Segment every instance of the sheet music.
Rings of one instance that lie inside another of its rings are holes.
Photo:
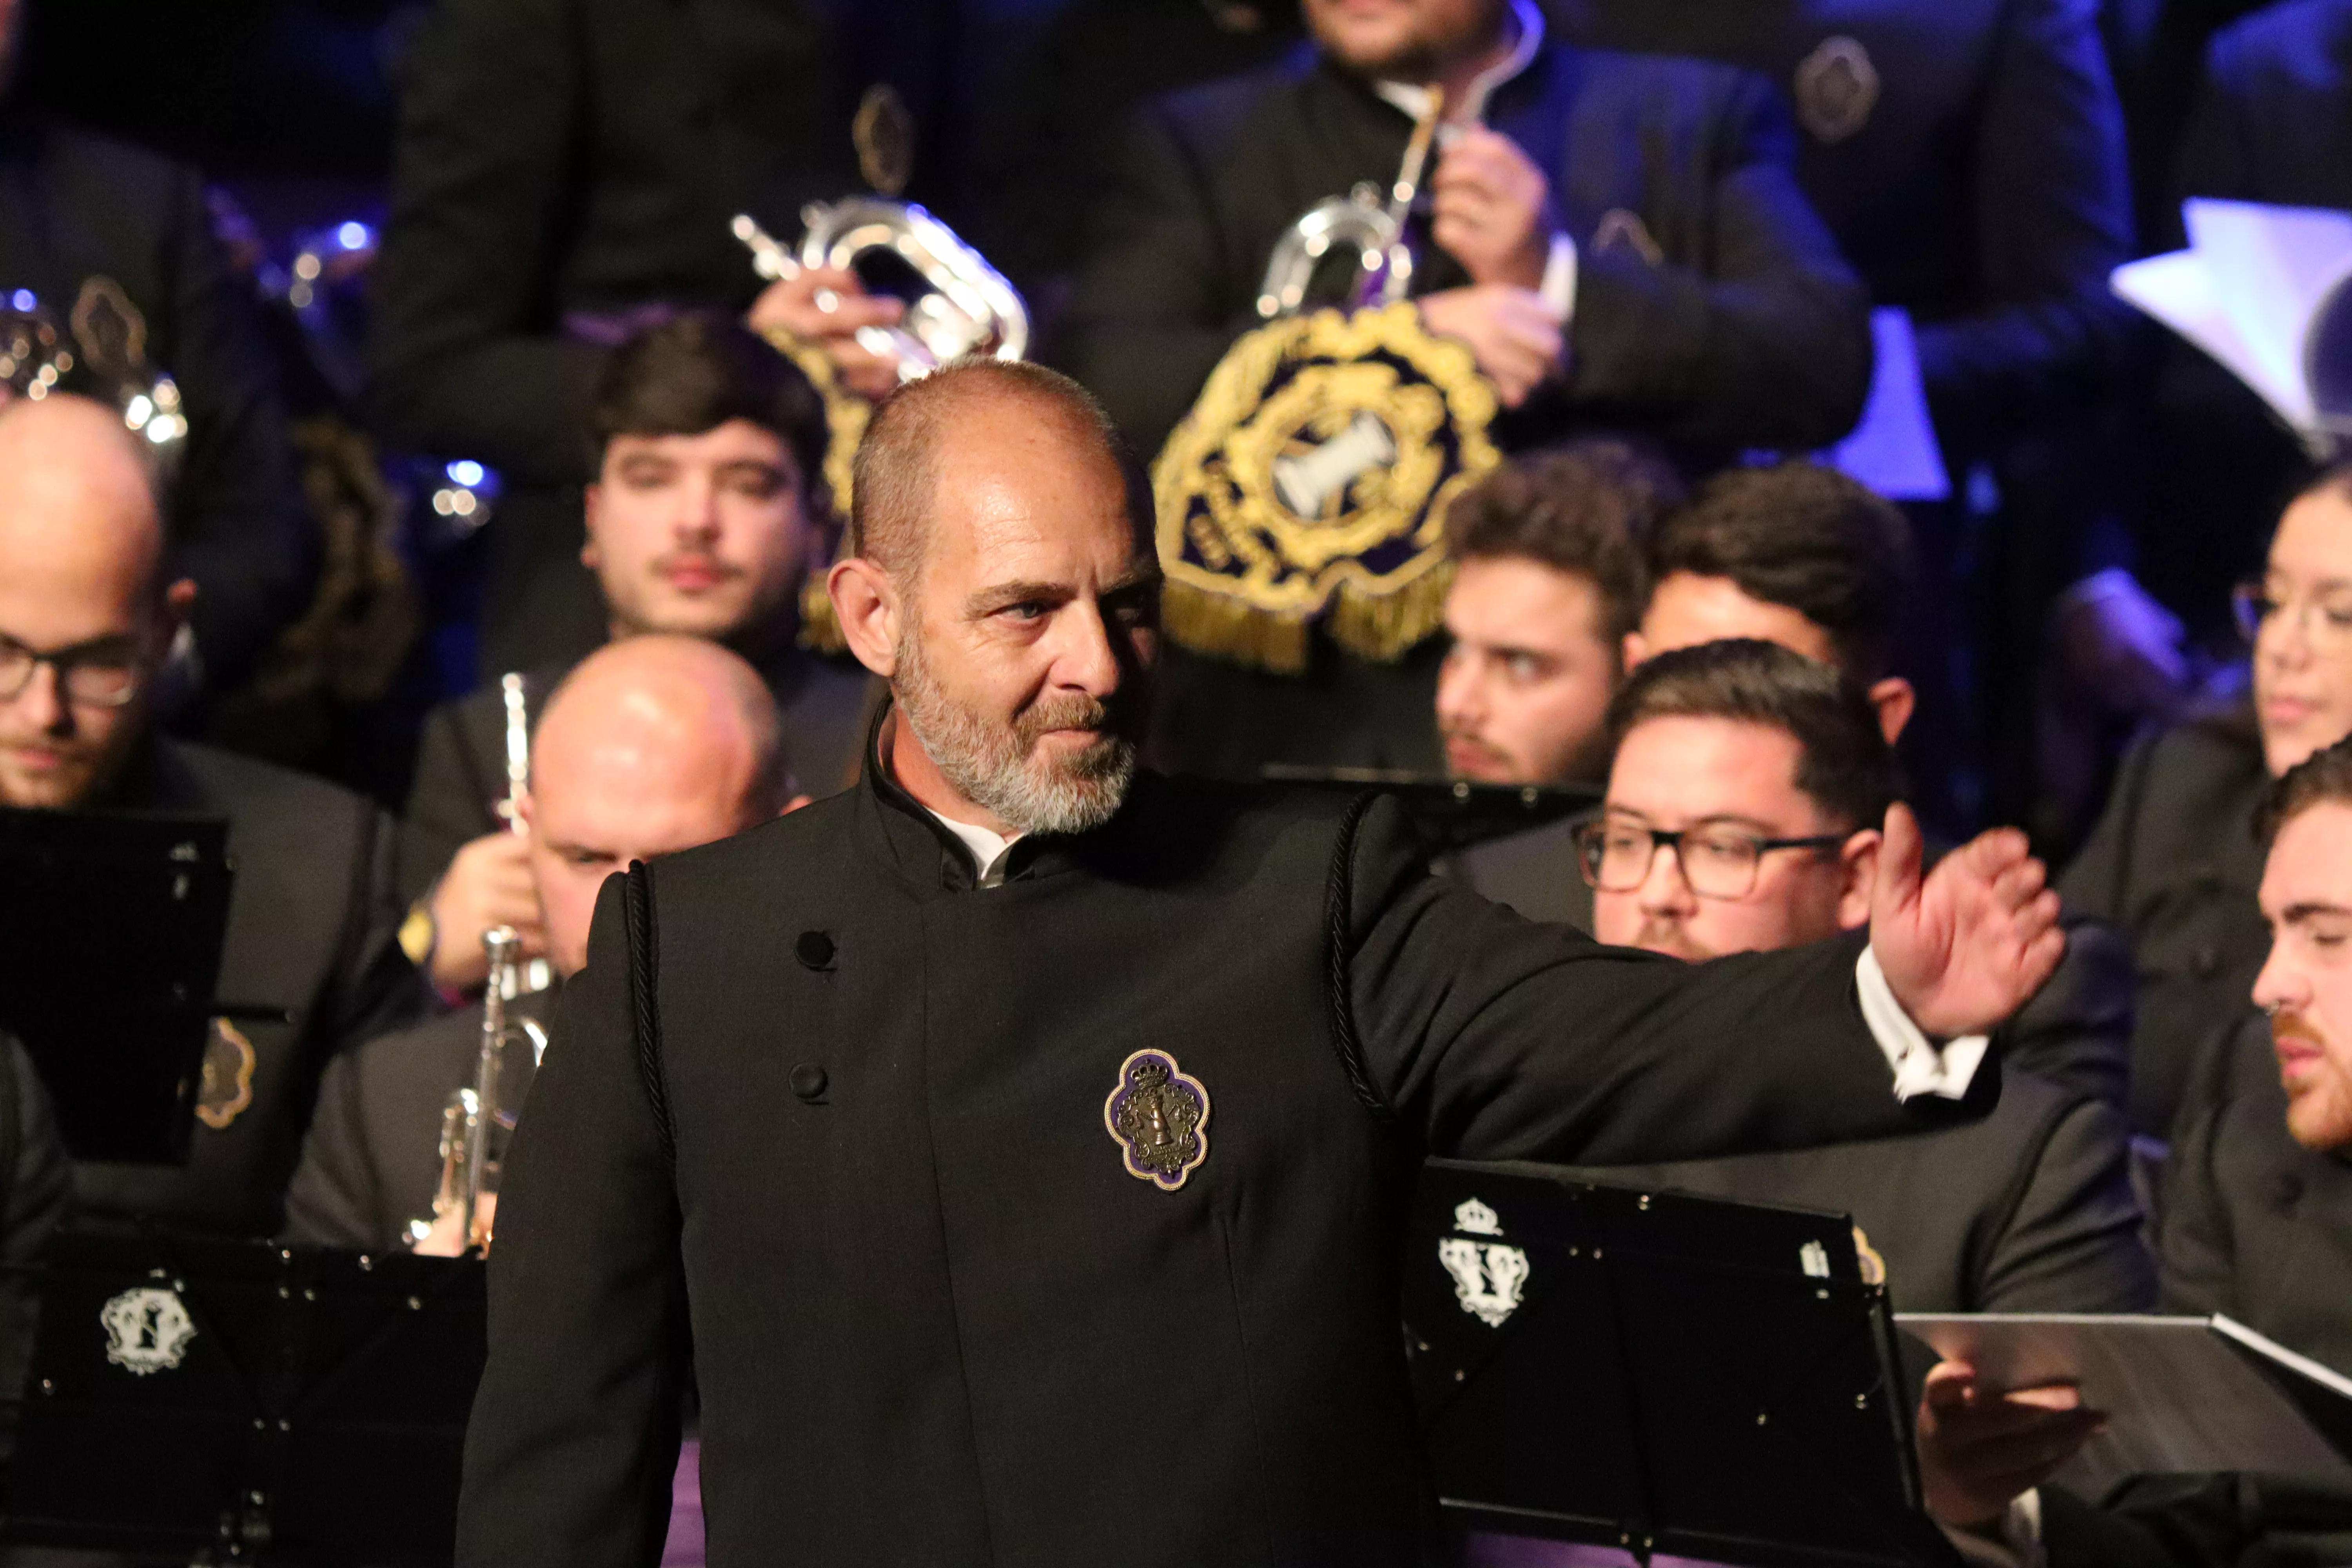
[[[2273,1378],[2313,1375],[2247,1330],[2221,1319],[2073,1314],[1954,1315],[1897,1313],[1897,1328],[1928,1342],[1945,1358],[1967,1361],[1995,1387],[2019,1387],[2070,1381],[2082,1388],[2086,1403],[2111,1415],[2111,1425],[2055,1478],[2059,1482],[2090,1497],[2130,1475],[2249,1469],[2318,1475],[2352,1481],[2352,1467]],[[2312,1384],[2343,1396],[2346,1381],[2323,1370]],[[2248,1352],[2261,1355],[2280,1371],[2259,1371]]]
[[[2250,386],[2295,431],[2311,437],[2322,427],[2305,371],[2305,351],[2314,317],[2335,286],[2352,271],[2352,213],[2195,198],[2183,205],[2191,248],[2126,264],[2110,275],[2115,293],[2199,346]]]

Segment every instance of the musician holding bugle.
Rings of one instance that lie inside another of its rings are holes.
[[[1412,273],[1394,297],[1414,302],[1426,332],[1466,347],[1493,395],[1493,444],[1507,452],[1593,426],[1649,434],[1710,462],[1752,448],[1811,450],[1843,437],[1861,411],[1872,364],[1866,296],[1796,184],[1788,115],[1765,80],[1711,64],[1575,48],[1550,40],[1533,0],[1305,0],[1315,45],[1276,68],[1163,100],[1134,121],[1080,275],[1059,362],[1100,397],[1132,440],[1153,452],[1185,414],[1213,420],[1212,374],[1243,335],[1283,312],[1365,305],[1351,246],[1298,246],[1313,220],[1350,205],[1391,206],[1402,233],[1364,258],[1392,280],[1401,252]],[[1260,618],[1298,619],[1299,605],[1242,581],[1207,615],[1171,599],[1171,655],[1155,744],[1171,765],[1247,776],[1264,761],[1439,770],[1426,717],[1436,672],[1441,569],[1433,556],[1405,584],[1393,558],[1436,537],[1423,512],[1413,527],[1356,553],[1355,586],[1373,598],[1366,632],[1270,645]],[[1360,516],[1338,483],[1282,499],[1309,526]],[[1230,557],[1264,574],[1265,540],[1225,540],[1207,566]],[[1402,406],[1384,420],[1398,447],[1411,447],[1412,418]],[[1323,563],[1304,548],[1283,564],[1314,577]]]
[[[742,658],[707,640],[657,634],[616,642],[585,659],[553,693],[538,730],[531,784],[520,803],[521,845],[533,907],[558,982],[547,990],[501,998],[508,1021],[519,1026],[543,1021],[562,981],[584,964],[590,919],[602,880],[632,862],[721,838],[797,805],[774,706],[758,675]],[[415,1244],[418,1251],[455,1253],[462,1231],[441,1137],[452,1096],[476,1083],[485,1007],[478,1004],[345,1053],[329,1067],[288,1200],[288,1238],[370,1250]],[[509,1043],[488,1105],[473,1111],[510,1124],[536,1064],[537,1050]]]
[[[763,287],[728,226],[740,212],[789,237],[803,205],[866,185],[853,124],[864,105],[887,98],[909,121],[915,194],[931,200],[923,150],[940,135],[947,41],[940,0],[865,0],[849,7],[797,0],[712,0],[684,17],[665,6],[580,5],[564,0],[454,0],[433,7],[408,50],[383,247],[373,277],[370,411],[382,434],[411,448],[488,463],[508,484],[488,531],[481,666],[488,675],[578,658],[603,641],[604,619],[593,580],[574,563],[582,542],[578,486],[593,477],[588,416],[602,364],[629,332],[683,307],[748,312],[758,328],[782,324],[835,355],[840,373],[876,391],[889,384],[856,330],[894,317],[896,305],[863,298],[855,278],[835,272]]]

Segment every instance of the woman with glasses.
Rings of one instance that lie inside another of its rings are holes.
[[[2256,808],[2272,778],[2352,731],[2352,464],[2324,472],[2292,500],[2280,519],[2261,578],[2236,589],[2232,605],[2251,654],[2251,692],[2189,719],[2137,747],[2120,769],[2105,813],[2059,885],[2070,906],[2115,923],[2132,937],[2138,972],[2132,1110],[2137,1131],[2167,1139],[2196,1097],[2194,1063],[2244,1014],[2269,939],[2254,899],[2263,860],[2252,829]]]

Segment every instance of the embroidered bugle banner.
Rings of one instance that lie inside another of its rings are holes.
[[[1194,649],[1286,674],[1305,669],[1309,627],[1318,623],[1339,646],[1370,660],[1395,661],[1440,626],[1451,571],[1443,545],[1443,515],[1453,499],[1500,461],[1489,434],[1496,400],[1465,345],[1429,334],[1410,302],[1349,313],[1328,310],[1277,321],[1241,337],[1220,363],[1153,465],[1159,552],[1167,579],[1162,612],[1167,633]]]

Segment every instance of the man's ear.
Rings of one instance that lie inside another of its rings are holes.
[[[1630,674],[1651,656],[1647,642],[1639,629],[1625,633],[1622,642],[1621,668],[1623,673]]]
[[[532,826],[534,818],[534,796],[526,784],[518,793],[514,805],[515,820],[527,829]]]
[[[1867,927],[1871,917],[1872,894],[1883,835],[1875,828],[1860,830],[1850,836],[1839,850],[1841,879],[1836,921],[1842,931],[1853,931]]]
[[[827,588],[838,623],[850,650],[866,668],[887,680],[895,677],[898,638],[902,610],[895,583],[876,563],[863,557],[855,556],[834,563],[827,575]]]
[[[601,484],[592,481],[585,486],[583,491],[584,538],[580,558],[583,564],[592,572],[601,569],[601,562],[597,536],[601,515]]]
[[[1890,745],[1896,742],[1916,711],[1916,690],[1908,680],[1900,677],[1887,677],[1872,684],[1867,694],[1877,713],[1882,732]]]

